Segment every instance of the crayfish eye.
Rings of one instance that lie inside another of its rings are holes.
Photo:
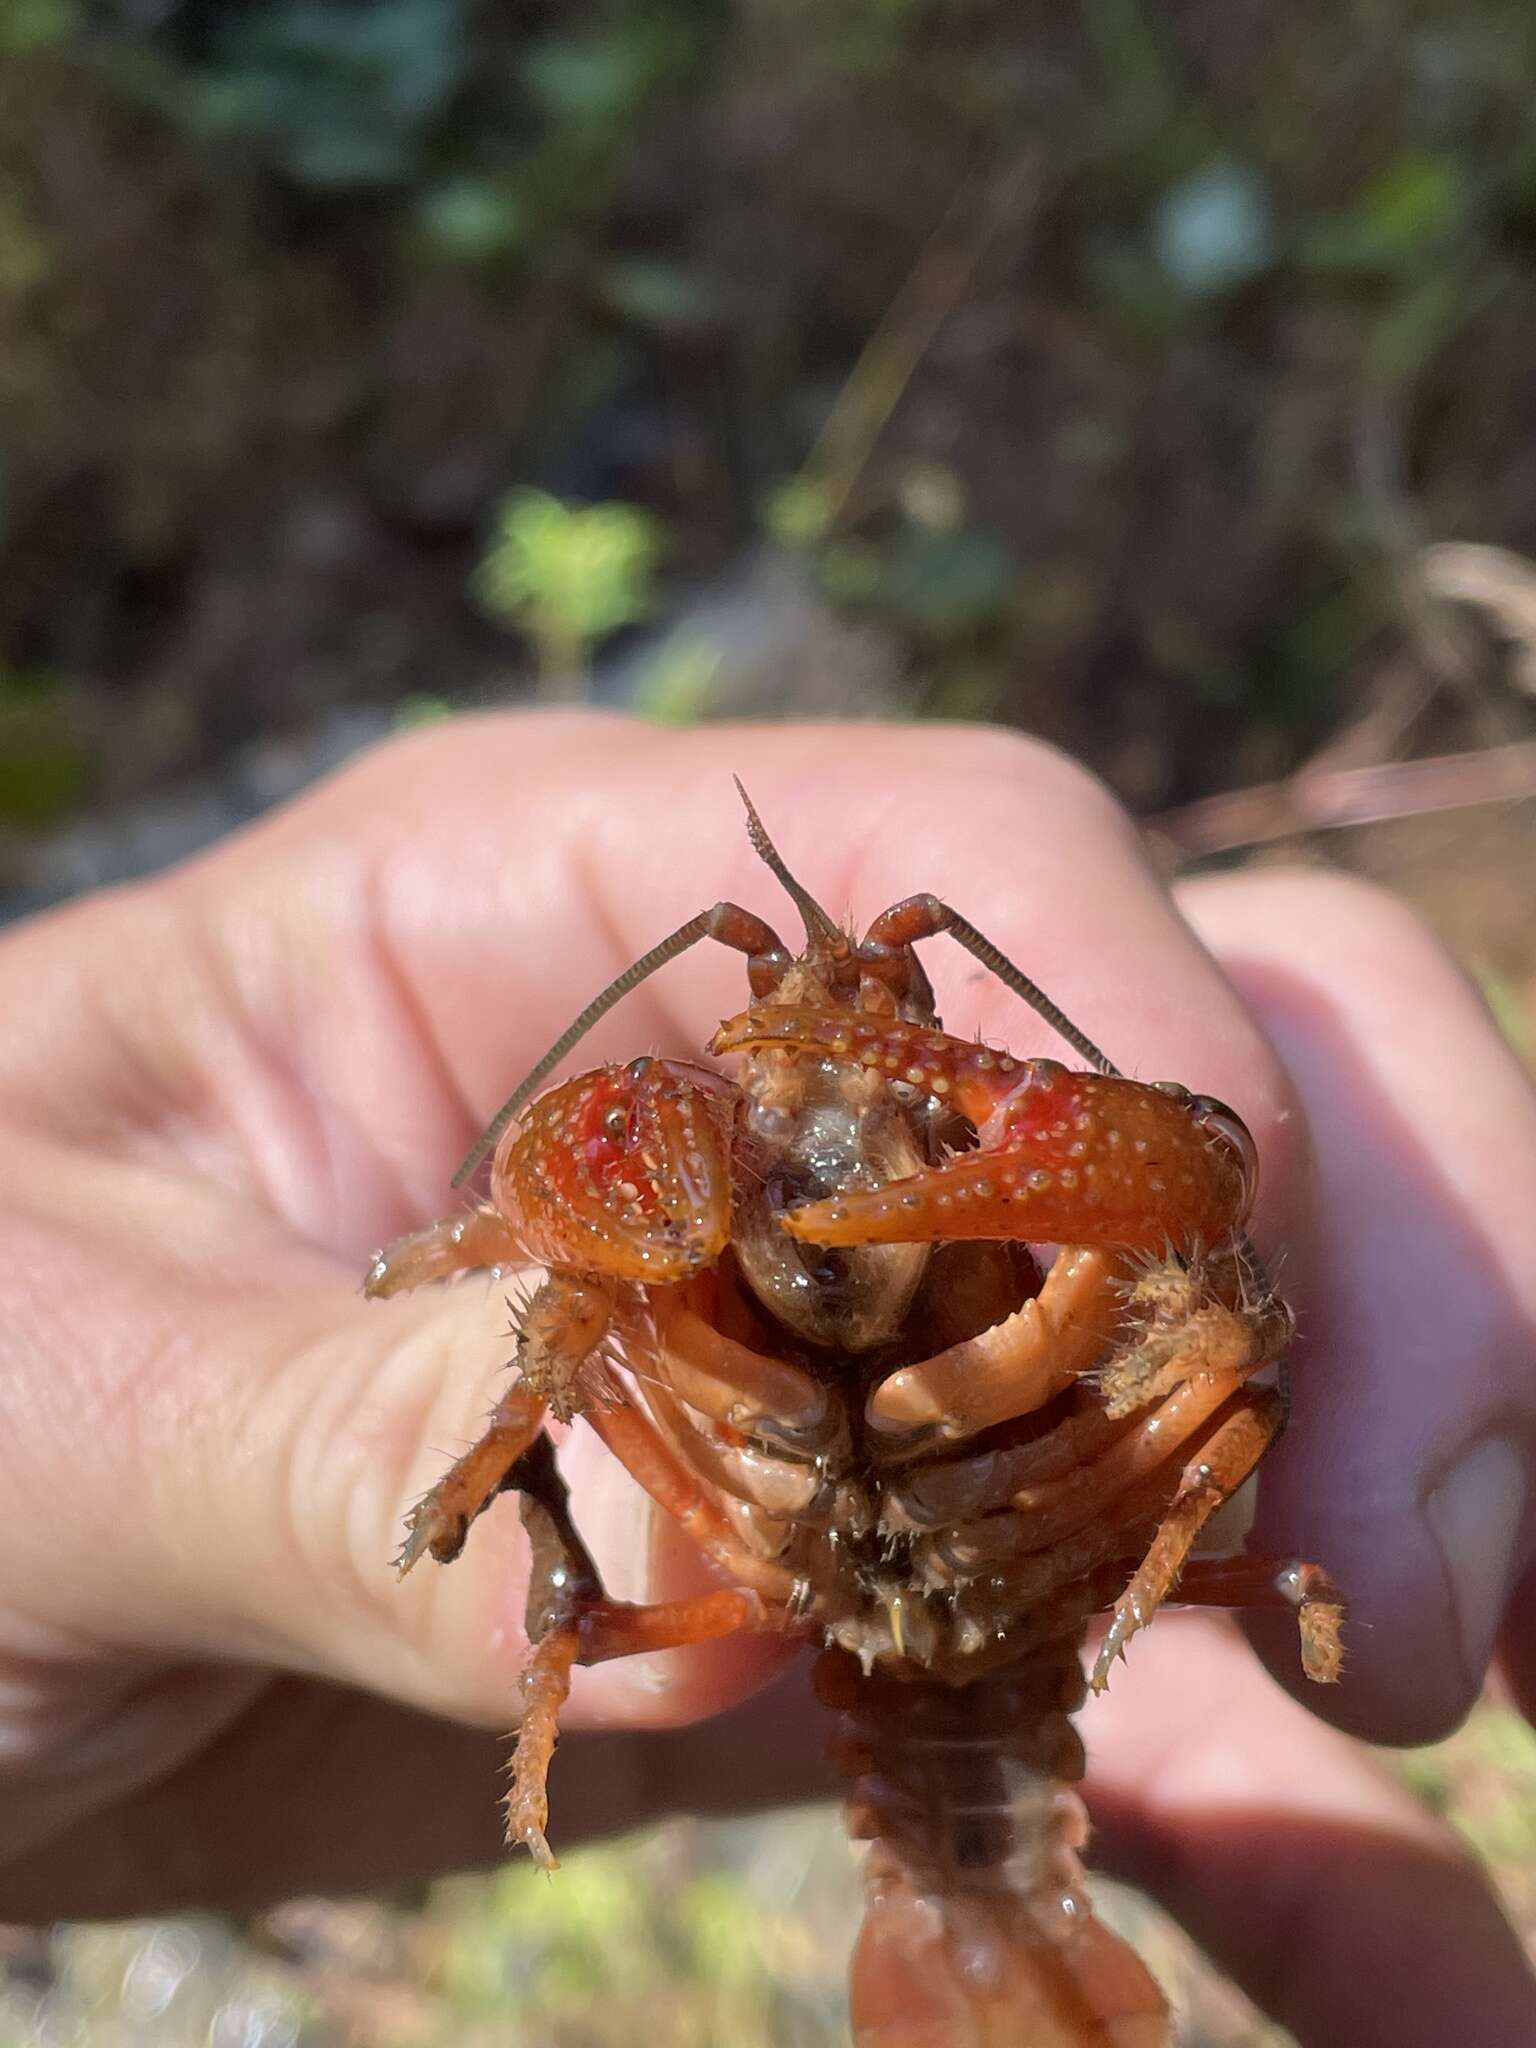
[[[602,1120],[604,1128],[608,1134],[617,1140],[624,1140],[628,1134],[629,1112],[625,1106],[615,1103],[604,1114]]]

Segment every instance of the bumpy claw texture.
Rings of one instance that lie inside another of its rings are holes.
[[[774,1048],[855,1060],[904,1089],[954,1106],[977,1126],[979,1148],[875,1190],[856,1190],[796,1207],[784,1217],[784,1228],[801,1241],[830,1246],[930,1240],[1009,1239],[1106,1245],[1148,1252],[1175,1244],[1220,1241],[1241,1224],[1251,1203],[1255,1176],[1253,1144],[1234,1113],[1182,1090],[1068,1069],[1049,1059],[1024,1059],[895,1019],[760,1006],[721,1027],[712,1048],[721,1052]]]
[[[588,1073],[547,1091],[503,1137],[495,1158],[492,1189],[531,1260],[604,1272],[616,1278],[665,1284],[701,1269],[718,1256],[729,1237],[731,1213],[730,1103],[716,1076],[672,1062],[645,1058]]]

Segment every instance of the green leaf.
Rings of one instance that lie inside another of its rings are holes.
[[[1516,989],[1503,977],[1490,968],[1479,969],[1476,977],[1488,1007],[1502,1035],[1518,1054],[1529,1060],[1536,1052],[1536,1033],[1531,1016]]]
[[[521,72],[526,87],[546,115],[558,121],[591,123],[617,120],[634,109],[650,85],[654,68],[651,55],[640,38],[614,33],[606,36],[555,36],[532,45],[522,57]]]
[[[1360,219],[1381,250],[1407,256],[1449,235],[1463,220],[1467,205],[1466,181],[1459,161],[1442,153],[1402,152],[1363,192],[1356,208]]]
[[[654,604],[653,575],[662,540],[657,522],[639,507],[615,502],[586,507],[569,506],[543,492],[523,489],[504,500],[498,512],[492,542],[472,582],[475,595],[488,612],[526,630],[548,648],[563,643],[586,645],[647,614]]]
[[[697,633],[665,644],[648,663],[634,691],[632,701],[638,714],[664,725],[689,725],[705,717],[716,704],[725,653],[714,639]]]
[[[449,698],[423,693],[413,693],[402,698],[394,708],[392,723],[395,730],[404,731],[448,721],[456,715],[458,707]]]

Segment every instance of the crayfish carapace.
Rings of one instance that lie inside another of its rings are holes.
[[[456,1556],[472,1520],[503,1490],[518,1494],[534,1562],[507,1832],[548,1866],[546,1777],[573,1665],[750,1631],[782,1632],[820,1646],[818,1693],[840,1716],[834,1755],[852,1781],[850,1824],[868,1842],[868,1909],[852,1968],[853,2027],[859,2048],[1164,2048],[1171,2021],[1151,1974],[1090,1912],[1081,1877],[1083,1751],[1070,1716],[1161,1602],[1294,1605],[1306,1671],[1321,1681],[1339,1673],[1340,1596],[1316,1566],[1195,1554],[1205,1525],[1259,1462],[1283,1424],[1282,1392],[1268,1384],[1293,1327],[1242,1231],[1257,1181],[1254,1144],[1234,1111],[1182,1088],[1128,1080],[966,920],[930,894],[880,914],[860,940],[838,927],[787,870],[748,803],[753,844],[791,894],[806,928],[798,957],[760,917],[725,901],[691,919],[600,994],[510,1099],[460,1171],[458,1186],[493,1152],[489,1200],[387,1248],[366,1282],[380,1296],[465,1270],[533,1262],[547,1271],[519,1319],[515,1374],[485,1433],[413,1511],[400,1565]],[[611,1601],[575,1528],[544,1422],[580,1416],[721,1571],[718,1591],[655,1606]],[[538,1088],[593,1022],[641,980],[706,937],[746,955],[751,1001],[710,1042],[737,1074],[649,1056]],[[947,932],[1073,1045],[1086,1072],[946,1035],[914,946]],[[1092,1617],[1109,1619],[1087,1677],[1080,1658]]]

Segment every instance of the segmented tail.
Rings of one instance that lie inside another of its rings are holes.
[[[851,2000],[855,2048],[1173,2048],[1170,2016],[1157,1984],[1131,1948],[1095,1918],[1078,1858],[1087,1830],[1085,1811],[1072,1787],[1082,1776],[1085,1758],[1069,1716],[1082,1701],[1084,1683],[1076,1641],[1067,1641],[963,1688],[878,1671],[866,1677],[846,1652],[830,1650],[817,1665],[817,1694],[841,1713],[833,1754],[852,1782],[849,1833],[871,1843],[865,1868],[867,1906],[852,1965]]]

